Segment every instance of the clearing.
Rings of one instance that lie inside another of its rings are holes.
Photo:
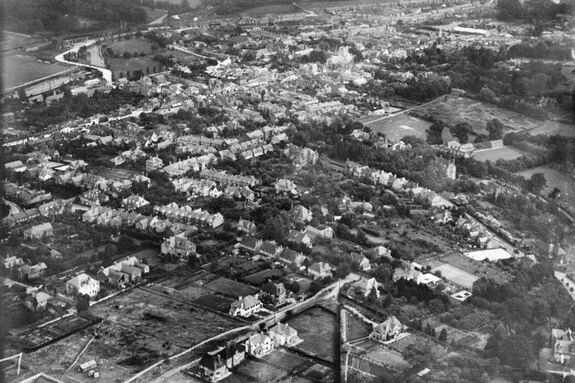
[[[538,135],[540,134],[549,136],[552,135],[559,135],[567,137],[575,137],[575,125],[561,122],[553,121],[547,121],[540,126],[529,131],[530,134],[534,135]]]
[[[142,288],[137,288],[91,307],[90,312],[103,318],[110,322],[133,330],[139,333],[143,333],[162,341],[182,348],[186,348],[226,331],[238,327],[238,322],[202,309],[188,305],[172,299],[166,295]]]
[[[459,285],[463,287],[468,289],[472,289],[474,282],[479,279],[479,278],[469,273],[451,265],[447,264],[442,264],[431,269],[434,274],[437,271],[441,272],[442,277],[451,282]]]
[[[371,129],[374,133],[384,133],[389,140],[393,142],[397,142],[406,136],[415,136],[426,140],[426,129],[432,124],[429,122],[409,115],[405,113],[403,113],[389,117],[382,116],[370,117],[360,120],[363,124]]]

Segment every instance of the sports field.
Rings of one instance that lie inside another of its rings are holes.
[[[9,88],[48,76],[64,71],[72,67],[57,63],[53,64],[40,62],[33,57],[21,54],[10,54],[3,57],[2,70],[2,80],[4,88]]]

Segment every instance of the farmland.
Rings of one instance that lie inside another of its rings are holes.
[[[2,79],[5,88],[9,88],[46,77],[70,69],[70,67],[62,64],[54,64],[38,62],[36,59],[30,56],[19,54],[11,54],[3,56]]]
[[[335,361],[336,348],[339,343],[339,335],[336,331],[336,317],[323,309],[316,307],[303,312],[292,319],[288,321],[289,325],[298,331],[298,336],[304,340],[297,348],[323,359],[333,362]]]
[[[402,138],[409,135],[416,136],[425,139],[426,135],[426,130],[431,124],[430,122],[411,116],[405,113],[402,113],[391,117],[370,117],[362,120],[362,123],[376,133],[384,133],[388,139],[394,142],[398,141]]]
[[[467,122],[472,126],[475,133],[487,134],[485,127],[487,122],[497,117],[506,127],[505,132],[514,131],[521,131],[534,128],[540,123],[520,114],[503,109],[497,107],[483,102],[453,95],[449,95],[433,102],[412,109],[410,113],[422,117],[432,117],[438,120],[443,120],[448,126],[453,126],[461,122]]]
[[[513,147],[509,146],[499,148],[491,149],[486,149],[474,152],[472,156],[475,159],[482,162],[490,161],[495,162],[500,159],[505,160],[511,160],[516,159],[522,157],[525,153]]]
[[[247,285],[224,278],[219,278],[205,285],[209,289],[222,294],[236,298],[253,294],[258,292],[258,290]]]
[[[547,121],[540,126],[529,131],[530,134],[535,135],[559,135],[567,137],[575,137],[575,125],[554,121]]]
[[[543,173],[547,182],[546,186],[543,190],[541,194],[546,196],[554,187],[558,187],[561,192],[556,202],[566,207],[571,207],[575,206],[575,178],[563,173],[549,167],[537,167],[515,174],[521,175],[528,179],[535,173]]]

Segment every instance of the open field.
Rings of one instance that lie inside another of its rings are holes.
[[[126,51],[131,53],[150,52],[152,47],[153,43],[148,40],[143,39],[139,38],[133,38],[128,40],[116,41],[112,43],[107,44],[107,47],[112,49],[116,54],[121,54]]]
[[[285,271],[282,269],[268,269],[252,274],[242,279],[255,285],[261,285],[269,279],[275,280],[280,278],[285,275]]]
[[[298,355],[293,354],[285,350],[286,349],[275,349],[272,353],[265,355],[262,359],[278,368],[282,370],[288,371],[292,371],[296,369],[304,364],[309,362],[309,360],[305,358]]]
[[[238,369],[238,373],[247,377],[250,379],[250,382],[270,382],[276,379],[280,379],[282,377],[287,376],[288,373],[261,361],[252,359],[248,359],[248,360],[241,364]]]
[[[61,72],[71,68],[70,66],[59,64],[54,64],[38,62],[34,57],[21,54],[10,54],[3,57],[2,72],[2,80],[4,88],[9,88]]]
[[[534,128],[538,126],[540,122],[534,120],[514,112],[499,108],[493,105],[463,97],[449,95],[445,97],[442,97],[436,101],[414,109],[409,113],[421,116],[433,116],[435,119],[442,120],[449,126],[453,126],[461,122],[466,122],[470,124],[476,133],[487,134],[485,127],[487,122],[497,117],[506,127],[505,132],[514,131],[521,131]]]
[[[541,134],[550,136],[551,135],[559,135],[567,137],[575,137],[575,125],[554,121],[546,121],[545,123],[538,127],[529,131],[529,133],[533,135],[537,135]]]
[[[131,180],[132,178],[140,173],[132,170],[117,168],[105,168],[107,169],[102,169],[96,174],[108,179],[120,180]]]
[[[243,15],[255,17],[271,14],[285,14],[302,12],[302,10],[298,8],[291,4],[279,4],[277,5],[272,5],[254,8],[245,11],[241,13]]]
[[[102,317],[113,323],[132,329],[137,332],[147,334],[162,341],[173,344],[179,347],[185,348],[238,326],[237,322],[227,318],[199,308],[189,306],[177,301],[172,300],[168,296],[138,288],[117,296],[101,304],[92,306],[91,313]]]
[[[194,303],[196,303],[219,311],[223,313],[228,313],[231,305],[234,300],[232,299],[222,297],[217,295],[207,294],[209,295],[204,295],[195,300]]]
[[[374,133],[384,133],[389,140],[393,142],[397,142],[402,138],[409,135],[416,136],[425,139],[426,137],[426,129],[432,124],[429,122],[403,113],[395,116],[382,118],[381,116],[373,116],[360,120],[363,124],[371,129]]]
[[[298,331],[298,336],[305,341],[296,347],[320,358],[333,362],[335,362],[336,347],[339,345],[339,336],[336,332],[337,321],[335,316],[320,308],[315,307],[301,313],[288,321],[289,325]]]
[[[575,208],[575,178],[546,166],[542,167],[536,167],[516,174],[521,175],[528,179],[535,173],[543,173],[547,182],[546,186],[541,193],[542,195],[546,196],[551,192],[554,187],[558,187],[561,191],[560,195],[556,200],[556,202],[569,210],[573,213]]]
[[[486,149],[478,151],[473,153],[472,156],[476,160],[484,162],[489,161],[495,162],[499,159],[507,160],[511,160],[519,158],[526,154],[519,150],[510,146],[504,146],[506,147],[491,149]]]
[[[254,288],[244,284],[225,278],[219,278],[207,284],[206,283],[205,287],[222,294],[235,298],[243,297],[249,295],[251,295],[258,292],[258,290]]]

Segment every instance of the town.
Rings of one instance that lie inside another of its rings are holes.
[[[573,3],[542,0],[450,0],[283,2],[208,0],[201,2],[136,0],[114,5],[102,0],[50,8],[49,2],[7,1],[3,43],[1,227],[0,381],[11,382],[351,382],[565,382],[575,380],[575,224],[575,68]]]

